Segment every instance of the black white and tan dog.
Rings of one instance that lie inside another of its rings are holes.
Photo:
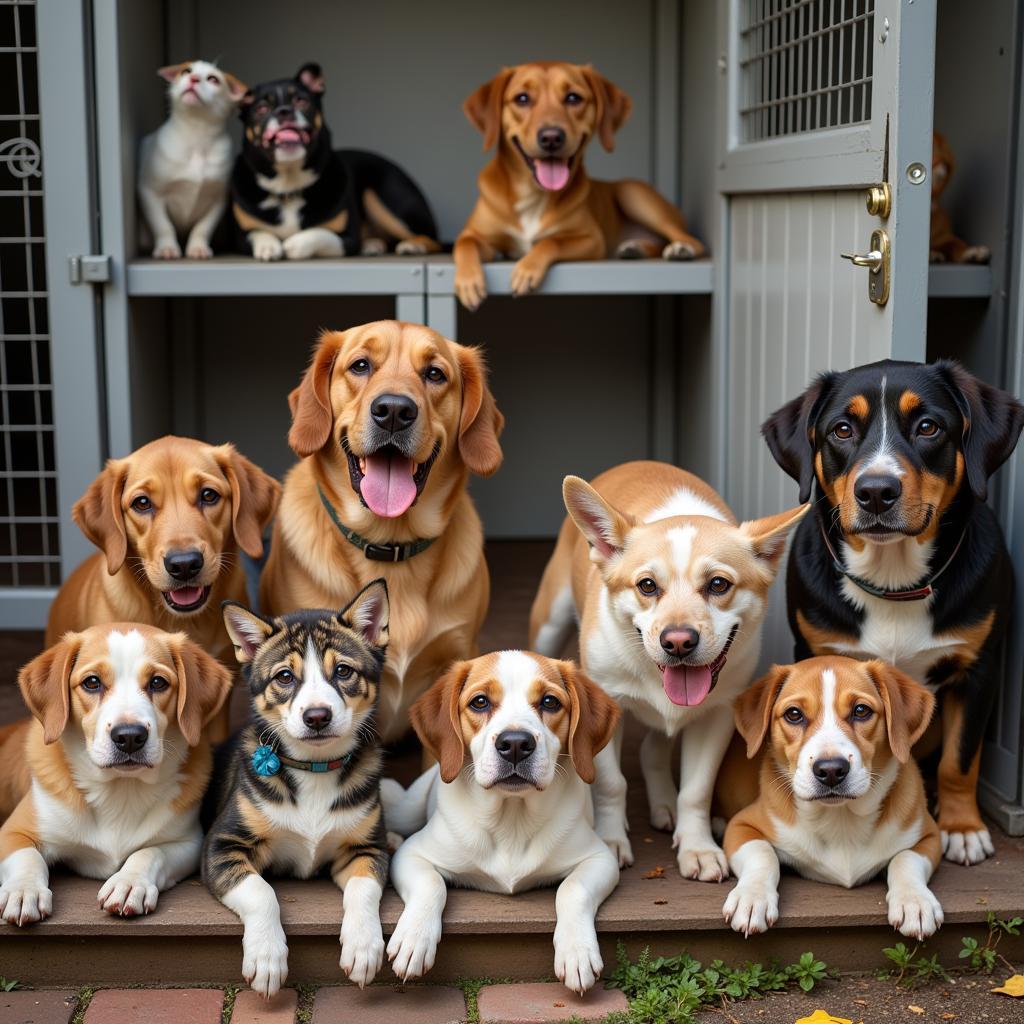
[[[397,165],[381,156],[361,150],[334,150],[321,105],[326,83],[319,64],[305,64],[294,77],[255,85],[242,98],[243,144],[232,174],[231,202],[239,249],[265,261],[353,255],[376,255],[392,249],[400,254],[417,255],[439,251],[436,226],[428,204],[414,181]]]
[[[389,869],[379,791],[381,755],[375,729],[380,677],[387,645],[389,608],[386,584],[378,579],[364,588],[342,612],[302,611],[269,621],[235,603],[225,603],[224,619],[250,687],[251,709],[249,723],[218,752],[213,781],[203,816],[212,819],[203,848],[202,876],[210,891],[241,918],[243,925],[243,975],[255,991],[270,998],[287,978],[288,948],[275,891],[262,875],[272,870],[307,879],[325,867],[344,894],[340,967],[360,987],[370,982],[381,965],[384,947],[378,908]]]
[[[1011,395],[980,381],[952,360],[929,365],[886,360],[840,373],[822,373],[805,393],[774,413],[761,428],[774,458],[800,485],[801,501],[815,494],[816,515],[805,518],[796,534],[788,567],[787,598],[797,660],[813,655],[841,654],[886,660],[929,686],[940,698],[943,731],[942,754],[938,769],[938,820],[946,858],[966,865],[993,855],[992,841],[979,813],[976,796],[982,737],[997,691],[999,651],[1012,594],[1012,568],[999,525],[986,500],[989,478],[1012,453],[1024,423],[1024,408]]]

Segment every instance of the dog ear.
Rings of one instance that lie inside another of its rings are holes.
[[[128,470],[127,460],[110,460],[72,509],[72,518],[89,540],[105,553],[108,573],[112,576],[119,571],[127,555],[127,537],[121,501]]]
[[[446,783],[454,781],[462,770],[465,753],[459,717],[459,699],[473,664],[469,661],[455,662],[410,708],[410,721],[417,735],[425,747],[439,762],[441,779]]]
[[[500,129],[504,92],[513,73],[512,68],[503,68],[497,75],[474,91],[463,103],[463,110],[468,119],[484,136],[483,147],[485,151],[491,149],[497,142]]]
[[[572,661],[559,661],[558,669],[570,699],[569,753],[577,773],[584,782],[593,784],[595,777],[594,757],[611,741],[622,714],[617,702],[598,685],[588,677]]]
[[[768,517],[743,522],[738,529],[748,537],[759,560],[763,562],[769,573],[768,582],[776,575],[784,552],[789,534],[811,509],[811,504],[806,504]]]
[[[486,366],[479,349],[454,345],[462,379],[462,407],[459,428],[458,446],[462,460],[471,472],[483,477],[491,476],[501,466],[503,454],[498,440],[504,426],[504,417],[498,409],[488,384]]]
[[[223,665],[192,641],[183,633],[173,634],[175,669],[178,677],[177,716],[180,729],[189,746],[196,746],[200,739],[202,729],[221,708],[231,691],[232,675]]]
[[[819,412],[830,394],[838,375],[830,371],[818,376],[804,394],[786,404],[770,416],[762,425],[761,430],[771,453],[780,467],[799,484],[799,499],[801,503],[809,501],[815,477],[813,428]]]
[[[618,511],[608,504],[590,484],[578,477],[568,475],[563,482],[563,500],[569,514],[590,546],[592,561],[603,562],[621,553],[628,533],[636,523],[631,517]]]
[[[157,74],[167,82],[174,82],[185,69],[190,67],[191,62],[186,61],[176,64],[162,67],[157,70]]]
[[[344,625],[360,633],[372,647],[386,647],[389,639],[389,599],[386,579],[380,578],[366,585],[338,615],[338,619]]]
[[[248,86],[234,75],[229,72],[222,72],[224,76],[228,89],[230,98],[237,103],[242,102],[251,96]],[[250,98],[247,102],[251,102]]]
[[[968,483],[978,500],[986,501],[989,478],[1006,460],[1014,450],[1024,423],[1024,406],[1007,392],[980,381],[955,360],[940,360],[936,365],[963,418],[962,446]]]
[[[260,558],[263,553],[262,533],[274,516],[282,489],[279,483],[242,455],[230,443],[215,448],[215,456],[229,482],[231,489],[233,533],[238,546],[252,558]]]
[[[43,726],[44,742],[49,745],[59,739],[66,727],[70,710],[70,676],[82,642],[81,635],[68,632],[58,642],[25,665],[19,672],[18,683],[25,703],[32,714]]]
[[[276,632],[277,626],[273,621],[266,619],[240,604],[232,601],[226,601],[221,605],[226,630],[233,645],[236,659],[241,664],[246,664],[252,661],[257,651],[267,639]]]
[[[311,362],[296,392],[289,395],[289,403],[292,413],[292,423],[288,437],[289,445],[301,459],[322,449],[329,439],[333,422],[333,413],[330,400],[330,385],[334,364],[344,337],[343,332],[324,332],[321,336]]]
[[[913,746],[926,730],[931,720],[936,704],[935,698],[929,690],[908,675],[885,662],[875,660],[865,663],[864,667],[880,694],[886,714],[887,733],[891,750],[900,763],[909,762]]]
[[[314,62],[310,62],[303,65],[296,74],[295,79],[312,93],[319,96],[325,92],[326,86],[325,79],[320,65]]]
[[[784,684],[790,673],[791,666],[773,665],[767,674],[757,681],[734,701],[734,713],[737,730],[746,743],[748,760],[753,758],[761,748],[769,731],[772,709]]]
[[[584,65],[582,71],[595,95],[597,119],[597,134],[603,148],[610,153],[614,148],[614,136],[629,117],[632,107],[631,98],[622,90],[594,69],[591,65]]]

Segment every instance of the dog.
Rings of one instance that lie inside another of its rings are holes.
[[[76,568],[61,587],[51,607],[45,641],[53,645],[63,633],[110,621],[135,621],[166,629],[184,629],[199,646],[227,664],[235,663],[218,608],[222,599],[246,600],[246,580],[238,555],[239,549],[255,559],[263,554],[263,532],[274,515],[281,485],[228,445],[214,446],[196,440],[167,436],[145,445],[123,459],[111,459],[72,509],[73,519],[99,551]]]
[[[380,729],[386,742],[406,732],[408,707],[452,661],[474,656],[490,593],[480,520],[465,489],[469,472],[489,477],[502,463],[499,435],[504,421],[490,392],[481,355],[418,325],[382,321],[322,335],[308,371],[289,399],[293,417],[288,442],[302,461],[289,472],[261,585],[261,607],[276,615],[300,608],[340,606],[356,590],[379,575],[387,579],[394,608],[389,656],[382,683]]]
[[[138,192],[142,214],[153,240],[152,255],[159,259],[174,259],[182,256],[179,235],[186,237],[185,255],[192,259],[209,259],[213,254],[211,239],[225,211],[232,164],[232,141],[225,127],[248,88],[233,75],[201,59],[161,68],[157,73],[169,83],[167,91],[172,113],[161,127],[141,141]]]
[[[520,651],[502,651],[453,665],[410,709],[416,734],[439,762],[405,791],[387,779],[381,787],[388,827],[410,836],[393,856],[392,880],[405,905],[387,948],[396,975],[406,980],[424,975],[434,965],[448,883],[507,894],[557,883],[554,974],[572,990],[582,994],[594,984],[603,967],[595,926],[595,912],[617,884],[619,871],[615,857],[595,832],[589,784],[594,780],[594,757],[609,741],[620,717],[616,703],[572,664]]]
[[[382,753],[374,731],[381,673],[387,645],[389,608],[386,582],[377,579],[361,591],[343,611],[304,611],[277,619],[264,619],[238,604],[226,603],[223,617],[251,691],[250,722],[220,750],[203,820],[211,822],[203,848],[201,876],[212,893],[243,920],[243,976],[256,992],[269,999],[286,981],[288,949],[276,894],[262,873],[275,868],[306,879],[325,866],[344,895],[340,967],[360,987],[371,982],[385,953],[378,908],[388,873],[388,856],[379,796]]]
[[[656,257],[683,261],[704,255],[705,246],[688,232],[682,214],[649,185],[637,180],[606,182],[589,179],[583,166],[584,150],[595,135],[607,151],[613,150],[615,134],[628,118],[632,104],[628,95],[589,66],[558,62],[534,62],[505,69],[466,98],[463,109],[470,122],[483,134],[485,151],[497,145],[497,153],[478,178],[480,196],[454,247],[455,291],[463,306],[475,311],[487,296],[482,262],[496,259],[499,253],[518,258],[511,277],[512,293],[520,296],[538,288],[555,261]]]
[[[18,675],[22,696],[35,719],[17,725],[19,760],[24,763],[20,800],[0,830],[0,918],[18,927],[47,918],[53,909],[48,866],[60,862],[85,877],[105,879],[96,899],[103,911],[124,916],[147,914],[156,908],[160,894],[197,869],[202,839],[198,813],[213,761],[205,728],[224,703],[231,688],[231,673],[181,633],[167,633],[146,625],[119,622],[70,633],[26,665]]]
[[[947,262],[984,264],[990,261],[991,251],[987,245],[970,245],[954,233],[950,216],[940,205],[940,198],[947,187],[955,167],[953,152],[948,142],[942,134],[934,132],[933,137],[930,236],[930,262],[935,263]]]
[[[799,481],[801,501],[814,496],[816,514],[807,518],[796,533],[787,573],[788,616],[795,640],[795,661],[814,655],[837,654],[887,661],[928,685],[939,696],[943,730],[942,753],[938,771],[938,820],[946,859],[973,865],[994,853],[992,843],[978,809],[976,793],[982,738],[998,688],[999,652],[1013,592],[1012,567],[996,516],[985,502],[989,478],[1012,453],[1024,423],[1024,408],[1010,395],[976,379],[954,361],[926,365],[887,360],[844,372],[821,374],[804,394],[775,412],[761,427],[770,451],[783,470]]]
[[[853,888],[887,869],[888,922],[903,934],[921,941],[933,934],[943,923],[942,907],[927,885],[942,856],[939,829],[928,811],[923,782],[910,750],[929,724],[936,701],[926,687],[881,661],[862,662],[843,657],[819,657],[788,666],[777,666],[736,700],[736,724],[752,759],[767,745],[760,764],[760,798],[729,821],[723,842],[738,883],[726,899],[722,913],[733,929],[747,936],[766,930],[777,921],[780,861],[808,878]]]
[[[544,654],[560,653],[578,616],[582,668],[648,729],[640,754],[653,828],[673,831],[682,876],[716,882],[728,876],[727,861],[711,834],[710,810],[715,776],[734,731],[731,701],[752,681],[760,650],[760,625],[788,535],[807,511],[806,506],[739,525],[722,499],[702,480],[673,466],[654,462],[631,462],[608,470],[589,484],[571,475],[564,481],[563,496],[569,513],[543,576],[530,617],[530,644]],[[625,867],[633,862],[626,818],[626,782],[620,767],[622,730],[598,758],[594,798],[597,830]],[[684,730],[679,789],[674,785],[670,764],[673,739]]]
[[[383,253],[391,247],[402,255],[419,255],[440,251],[436,226],[430,208],[417,185],[400,167],[380,155],[358,150],[332,150],[331,137],[320,106],[326,83],[319,64],[308,63],[293,78],[267,82],[251,88],[242,100],[243,146],[235,164],[231,185],[232,209],[239,249],[262,261]]]

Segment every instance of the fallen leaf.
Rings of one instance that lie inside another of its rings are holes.
[[[985,897],[977,897],[976,903],[980,905],[987,905],[989,900]]]
[[[864,999],[857,999],[853,1000],[855,1005],[866,1007],[868,1005],[868,1001]]]
[[[564,1008],[566,1004],[563,1002],[554,1002],[553,1005],[556,1008]]]
[[[922,1015],[926,1012],[925,1009],[916,1005],[912,1004],[907,1007],[909,1011],[917,1015]]]
[[[666,899],[658,899],[653,901],[654,905],[667,905],[669,901]]]
[[[665,875],[665,867],[661,865],[657,865],[653,868],[642,875],[642,879],[654,879],[663,878]]]
[[[942,1014],[941,1017],[942,1020],[956,1020],[956,1014],[947,1012]]]
[[[794,1024],[854,1024],[851,1020],[834,1016],[821,1009],[817,1009],[811,1016],[798,1019]]]
[[[1024,975],[1016,974],[1006,980],[1002,986],[992,989],[991,991],[1007,995],[1016,998],[1024,998]]]
[[[647,844],[652,844],[655,840],[651,837],[645,837],[647,836],[643,837],[643,842]]]

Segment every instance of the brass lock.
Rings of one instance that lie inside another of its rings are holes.
[[[883,182],[877,185],[870,186],[867,191],[866,200],[867,212],[884,220],[889,217],[892,205],[892,199],[891,188],[888,182]]]
[[[889,296],[890,286],[890,242],[885,229],[876,229],[871,233],[870,251],[866,254],[841,253],[842,258],[850,260],[854,265],[869,268],[868,283],[868,297],[871,302],[881,306],[886,304]]]

